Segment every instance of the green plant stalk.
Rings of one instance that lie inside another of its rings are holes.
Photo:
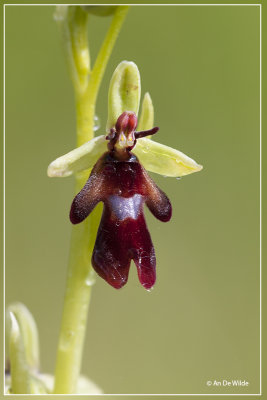
[[[77,146],[80,146],[93,137],[93,133],[90,128],[94,126],[94,119],[96,102],[99,89],[108,61],[126,15],[129,7],[127,6],[119,6],[115,12],[110,26],[105,39],[99,52],[92,71],[90,77],[86,91],[82,92],[76,91],[77,128]]]
[[[80,372],[85,331],[92,284],[93,284],[92,277],[93,272],[91,262],[91,258],[100,217],[101,206],[98,206],[90,216],[82,223],[76,226],[73,226],[71,238],[69,262],[66,289],[63,312],[56,363],[54,394],[66,394],[75,393]],[[76,100],[77,130],[77,145],[79,146],[94,137],[94,119],[97,96],[101,82],[107,63],[120,30],[128,10],[127,6],[119,6],[115,12],[110,26],[97,58],[89,80],[88,85],[85,91],[75,90]],[[89,171],[76,175],[76,193],[82,188],[89,174]]]

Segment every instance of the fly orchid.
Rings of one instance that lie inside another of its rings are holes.
[[[139,279],[144,288],[148,290],[154,286],[156,278],[156,259],[153,244],[144,217],[144,205],[146,205],[154,216],[161,221],[166,222],[170,220],[172,211],[171,204],[168,198],[147,173],[146,169],[167,176],[174,176],[179,177],[203,169],[196,162],[179,151],[155,142],[144,137],[154,135],[159,128],[153,126],[153,107],[150,96],[146,94],[142,106],[140,130],[137,130],[137,116],[140,99],[140,77],[138,69],[134,63],[123,61],[116,69],[111,80],[109,94],[109,113],[107,127],[107,136],[103,135],[95,138],[69,153],[55,160],[48,168],[48,176],[66,176],[93,167],[89,178],[82,189],[73,200],[70,212],[70,219],[73,224],[81,223],[91,212],[99,202],[104,202],[104,207],[102,217],[99,227],[92,257],[92,264],[96,272],[112,286],[118,290],[127,283],[131,259],[136,265]]]
[[[156,278],[156,261],[154,248],[146,224],[143,211],[143,207],[145,203],[154,216],[162,221],[168,221],[171,217],[171,204],[167,197],[149,176],[136,157],[131,151],[139,138],[156,133],[159,128],[154,128],[146,131],[136,132],[137,118],[134,112],[125,112],[119,116],[114,129],[112,128],[107,138],[109,151],[103,154],[94,167],[86,184],[73,200],[70,213],[70,219],[73,224],[81,223],[101,200],[105,204],[92,257],[92,265],[97,273],[115,288],[119,289],[127,282],[131,259],[135,262],[138,272],[138,276],[141,283],[147,290],[154,286]]]

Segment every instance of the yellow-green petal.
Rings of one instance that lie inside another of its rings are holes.
[[[158,143],[146,138],[143,138],[138,140],[136,145],[133,151],[139,159],[142,165],[149,171],[160,174],[164,176],[175,177],[181,177],[201,170],[203,167],[195,162],[195,161],[181,152],[168,146]]]
[[[48,167],[47,173],[49,177],[66,177],[79,172],[93,167],[99,158],[103,153],[107,151],[107,142],[104,135],[102,135],[92,139],[81,146],[58,158],[51,163]]]
[[[128,111],[133,111],[137,115],[138,113],[140,100],[141,88],[140,74],[138,68],[134,62],[122,61],[117,67],[114,72],[110,82],[108,97],[108,118],[106,127],[107,133],[114,127],[118,118],[123,112]]]
[[[140,131],[148,130],[153,128],[154,124],[154,109],[151,97],[149,93],[147,91],[144,96],[141,109],[141,114],[139,119],[138,126],[137,130]]]

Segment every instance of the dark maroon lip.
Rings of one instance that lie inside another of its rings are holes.
[[[109,149],[96,163],[84,187],[73,200],[70,212],[70,219],[73,224],[77,224],[83,221],[91,212],[98,202],[102,201],[105,205],[99,227],[92,257],[92,264],[96,272],[112,286],[118,290],[127,283],[131,259],[137,267],[138,276],[141,283],[146,289],[152,288],[156,280],[156,260],[154,247],[147,227],[144,215],[144,205],[146,205],[154,216],[165,223],[170,220],[172,212],[171,204],[165,193],[161,191],[142,166],[136,156],[132,154],[129,148],[117,150],[115,145],[118,138],[118,133],[123,129],[127,132],[136,128],[137,121],[131,112],[129,119],[125,113],[117,120],[116,131],[112,131],[109,139],[112,144]]]

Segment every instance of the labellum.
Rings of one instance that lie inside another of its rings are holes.
[[[157,127],[144,131],[136,132],[137,122],[136,113],[126,111],[121,114],[117,120],[115,127],[111,129],[106,137],[108,141],[108,151],[102,155],[96,163],[84,187],[76,196],[73,201],[70,212],[70,219],[73,224],[77,224],[83,221],[91,212],[98,202],[102,201],[104,205],[103,212],[92,257],[92,264],[96,272],[112,286],[118,290],[127,283],[131,260],[133,260],[137,268],[139,280],[145,289],[150,289],[154,286],[156,279],[156,259],[154,249],[144,216],[144,203],[148,207],[152,214],[161,221],[166,222],[170,220],[172,211],[171,204],[165,193],[161,191],[135,156],[131,151],[139,138],[155,134],[158,130]]]

